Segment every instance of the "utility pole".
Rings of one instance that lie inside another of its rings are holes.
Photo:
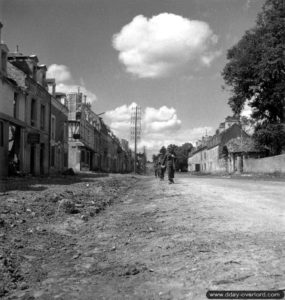
[[[135,141],[134,142],[134,173],[138,172],[137,171],[137,167],[136,165],[137,159],[137,144],[140,139],[141,135],[141,109],[140,107],[136,105],[135,107],[132,107],[131,120],[131,140]]]
[[[144,174],[146,174],[146,168],[147,160],[146,151],[146,147],[144,146],[143,154],[145,155],[143,155],[144,161],[144,167],[143,165],[144,170]]]
[[[135,148],[134,159],[134,173],[136,173],[136,169],[137,155],[137,105],[135,108],[135,133],[134,131],[135,136],[134,138],[135,142],[135,146],[134,150]]]

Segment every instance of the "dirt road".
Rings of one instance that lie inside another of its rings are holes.
[[[25,279],[26,286],[16,286],[14,290],[4,296],[8,299],[173,299],[206,299],[206,293],[209,289],[224,290],[246,290],[285,289],[285,182],[241,179],[195,177],[189,175],[179,176],[173,186],[152,177],[139,177],[116,175],[107,179],[117,187],[107,194],[113,204],[94,216],[84,219],[80,213],[54,218],[52,222],[42,222],[39,229],[42,239],[33,241],[33,249],[27,242],[22,249],[21,271],[37,266],[38,273]],[[97,179],[88,181],[88,189],[98,188],[98,194],[103,193]],[[47,245],[47,238],[54,242]],[[26,249],[30,249],[30,253],[24,253]],[[67,189],[72,190],[73,183]]]

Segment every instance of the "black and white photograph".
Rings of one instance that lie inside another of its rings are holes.
[[[157,300],[252,299],[285,299],[285,0],[0,0],[0,300]]]

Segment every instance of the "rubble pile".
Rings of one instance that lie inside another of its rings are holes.
[[[9,188],[0,193],[0,298],[8,295],[16,290],[24,290],[45,278],[45,271],[43,267],[45,263],[55,258],[62,249],[72,251],[76,243],[73,234],[77,232],[72,224],[77,224],[77,220],[84,223],[93,218],[101,211],[111,204],[134,182],[135,178],[118,179],[112,177],[85,179],[72,176],[63,178],[37,179],[23,179],[16,184],[12,180],[10,185],[6,181],[5,185]],[[61,224],[70,224],[66,234],[58,230],[53,230],[56,226],[60,228]]]

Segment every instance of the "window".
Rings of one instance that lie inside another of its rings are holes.
[[[46,115],[46,109],[45,105],[41,105],[40,116],[40,129],[44,130],[45,129]]]
[[[35,126],[36,124],[36,100],[34,99],[32,99],[31,104],[31,126]]]
[[[3,122],[0,122],[0,147],[3,147],[4,145],[4,126]]]
[[[68,139],[68,129],[66,121],[64,124],[64,141],[65,143]]]
[[[18,118],[18,94],[16,93],[14,93],[13,106],[13,114],[14,118]]]
[[[51,118],[51,139],[54,140],[55,140],[55,132],[56,126],[55,128],[56,119],[54,115],[52,115]]]

